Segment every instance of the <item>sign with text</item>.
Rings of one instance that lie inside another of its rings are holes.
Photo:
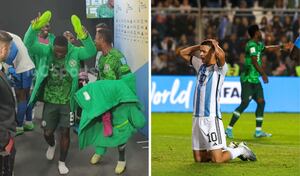
[[[193,112],[193,102],[196,77],[194,76],[152,76],[151,91],[152,112]],[[300,78],[296,77],[269,77],[269,84],[262,84],[266,103],[265,112],[300,112]],[[239,77],[226,77],[221,90],[221,95],[220,99],[222,112],[233,112],[236,107],[238,107],[241,101],[241,87]],[[252,100],[251,102],[245,112],[255,112],[256,108],[256,103]]]

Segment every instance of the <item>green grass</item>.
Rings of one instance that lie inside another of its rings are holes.
[[[235,141],[245,141],[256,154],[258,158],[258,162],[244,162],[236,159],[224,164],[202,163],[194,163],[192,154],[191,141],[191,128],[192,120],[191,113],[152,113],[152,150],[152,176],[278,176],[293,176],[300,175],[300,114],[280,113],[266,113],[264,119],[263,130],[272,133],[274,137],[268,138],[262,138],[258,139],[253,137],[255,126],[255,117],[253,113],[244,113],[234,127],[234,133]],[[225,127],[227,126],[232,114],[223,114],[223,122]],[[231,141],[227,138],[227,144]]]

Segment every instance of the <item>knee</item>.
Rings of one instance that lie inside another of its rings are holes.
[[[26,94],[24,90],[17,90],[16,93],[16,95],[18,102],[26,101],[27,99],[26,98]]]
[[[69,130],[70,132],[69,128],[60,128],[60,133],[62,137],[69,137]]]
[[[223,163],[223,162],[222,158],[216,157],[212,157],[211,160],[213,163]]]
[[[241,105],[245,107],[247,107],[250,101],[248,100],[242,100]]]
[[[201,158],[199,157],[194,157],[194,160],[196,163],[201,162]]]
[[[44,137],[48,138],[52,136],[53,136],[53,131],[51,130],[44,130]]]
[[[198,163],[199,162],[209,162],[210,160],[210,158],[209,157],[205,155],[203,156],[198,156],[200,155],[196,156],[195,154],[194,158],[194,162]]]
[[[258,105],[263,106],[265,106],[265,100],[261,98],[257,99],[257,101]]]
[[[196,152],[193,153],[194,160],[196,163],[199,162],[201,162],[201,157],[200,153]]]

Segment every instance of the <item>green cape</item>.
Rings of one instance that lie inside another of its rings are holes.
[[[100,147],[114,147],[126,143],[131,136],[140,128],[144,127],[145,123],[145,118],[135,90],[135,76],[131,73],[123,77],[119,80],[100,80],[89,84],[81,89],[75,94],[75,98],[79,105],[83,109],[79,129],[79,144],[81,149],[91,145],[97,148]],[[103,127],[101,115],[108,110],[112,113],[112,117],[113,135],[108,137],[103,136]]]

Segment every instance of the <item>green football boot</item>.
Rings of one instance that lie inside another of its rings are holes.
[[[52,15],[51,11],[48,10],[44,12],[41,16],[36,19],[38,20],[33,20],[32,23],[32,29],[37,30],[41,29],[43,27],[47,24],[48,24],[51,19]]]
[[[86,39],[87,35],[87,33],[85,32],[80,20],[78,16],[74,15],[71,16],[71,20],[75,33],[76,31],[77,37],[77,38],[81,40]]]

